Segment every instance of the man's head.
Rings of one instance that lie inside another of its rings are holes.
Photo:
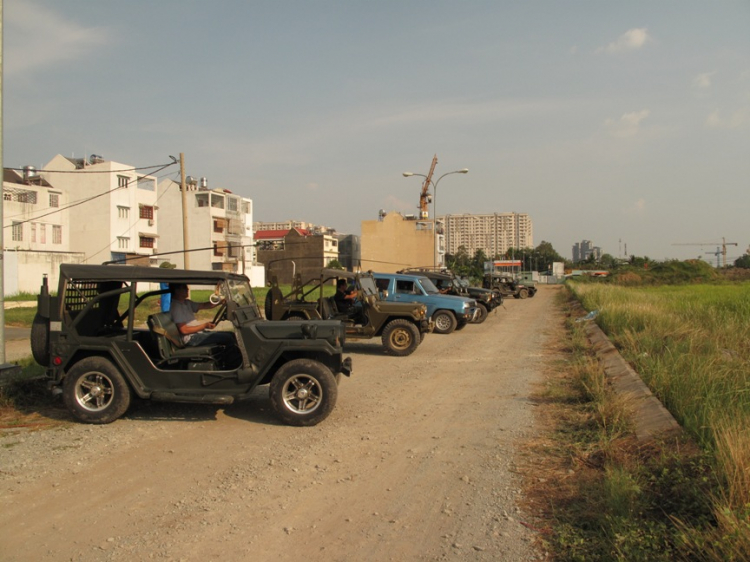
[[[183,283],[170,283],[170,292],[175,299],[180,300],[185,298],[189,295],[189,290],[187,285]]]
[[[347,287],[347,283],[346,279],[338,279],[337,282],[337,290],[340,290],[345,291]]]

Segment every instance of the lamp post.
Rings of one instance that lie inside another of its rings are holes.
[[[445,176],[453,174],[465,174],[469,172],[468,168],[464,168],[464,169],[448,172],[442,175],[435,181],[430,180],[429,183],[432,184],[434,192],[433,199],[433,220],[434,244],[434,267],[438,266],[437,251],[438,241],[437,224],[436,201],[437,187],[439,183]],[[410,172],[404,172],[402,176],[406,177],[417,176],[427,178],[428,176],[421,174]]]

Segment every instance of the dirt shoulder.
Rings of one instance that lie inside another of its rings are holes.
[[[544,286],[532,300],[511,300],[482,325],[471,325],[451,336],[429,335],[415,354],[405,358],[386,357],[378,343],[354,343],[346,347],[354,362],[354,376],[342,381],[337,407],[329,419],[314,428],[295,428],[279,425],[271,412],[266,388],[259,389],[250,400],[222,409],[213,406],[137,403],[124,418],[104,427],[71,423],[45,431],[6,431],[0,440],[0,493],[3,507],[0,524],[4,561],[99,560],[298,560],[302,551],[307,560],[345,561],[420,560],[535,560],[542,556],[533,550],[528,514],[521,511],[521,482],[515,464],[536,432],[531,394],[555,354],[551,344],[562,325],[553,299],[557,288]]]

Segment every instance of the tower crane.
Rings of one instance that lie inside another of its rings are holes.
[[[420,217],[423,221],[429,217],[428,205],[431,201],[431,196],[429,192],[429,188],[431,184],[431,179],[438,160],[436,155],[434,155],[429,172],[425,179],[420,195],[419,205],[420,213]]]
[[[717,268],[720,268],[719,256],[723,257],[722,258],[723,267],[726,267],[727,255],[727,246],[738,246],[738,244],[733,242],[726,242],[726,238],[722,237],[722,242],[694,243],[675,243],[671,245],[703,246],[709,246],[716,245],[717,247],[716,252],[707,252],[705,254],[716,255],[717,259]]]

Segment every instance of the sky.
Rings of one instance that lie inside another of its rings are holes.
[[[187,175],[207,178],[210,188],[225,188],[253,200],[255,221],[299,220],[329,226],[343,233],[361,234],[361,221],[377,219],[379,209],[416,214],[423,178],[402,176],[403,171],[427,175],[433,156],[438,155],[436,213],[528,213],[534,224],[534,246],[546,240],[567,259],[574,243],[586,239],[615,257],[634,255],[660,260],[702,257],[715,264],[716,244],[725,240],[730,261],[750,247],[750,0],[632,0],[625,2],[598,0],[429,0],[212,0],[3,0],[3,166],[44,166],[57,154],[80,158],[92,154],[138,167],[162,164],[184,152]],[[158,174],[179,181],[179,168],[174,166]],[[442,175],[466,167],[469,174]]]

